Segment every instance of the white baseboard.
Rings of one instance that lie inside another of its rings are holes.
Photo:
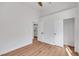
[[[50,43],[45,41],[40,40],[38,41],[44,42],[49,44],[54,45],[61,47],[63,47],[63,45],[58,44],[54,43]]]

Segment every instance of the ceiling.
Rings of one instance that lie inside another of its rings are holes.
[[[76,7],[77,6],[77,2],[42,2],[43,6],[42,7],[37,4],[39,3],[35,2],[24,2],[21,4],[28,5],[32,8],[39,11],[40,12],[40,16],[44,16],[48,14],[56,12],[62,10]]]
[[[77,6],[77,2],[52,2],[50,3],[42,3],[45,5],[41,8],[40,12],[41,10],[41,16],[43,16],[48,15],[48,14],[57,12],[63,10],[76,7]]]
[[[26,5],[29,6],[34,9],[39,10],[40,10],[40,7],[37,2],[21,2],[22,5],[23,3],[26,7]]]

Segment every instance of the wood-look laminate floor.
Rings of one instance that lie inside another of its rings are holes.
[[[66,56],[67,54],[64,48],[53,45],[48,44],[41,42],[37,41],[37,42],[29,45],[15,50],[6,54],[2,55],[3,56]]]
[[[64,46],[68,54],[69,55],[72,56],[79,56],[77,52],[76,53],[73,46],[66,45]],[[69,52],[70,53],[68,53],[68,52]]]

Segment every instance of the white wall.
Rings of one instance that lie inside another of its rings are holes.
[[[0,3],[0,54],[2,54],[11,50],[14,50],[15,49],[26,45],[32,43],[33,29],[33,25],[32,27],[33,24],[32,23],[36,20],[38,20],[38,12],[36,10],[32,9],[33,8],[26,5],[22,5],[21,3],[13,3],[9,2],[11,3]]]
[[[64,37],[63,35],[64,41],[65,46],[66,45],[75,46],[74,43],[75,40],[74,39],[75,35],[74,30],[75,29],[74,24],[74,18],[67,18],[69,19],[65,19],[63,22],[65,23],[63,23],[63,27]]]
[[[76,12],[76,16],[75,25],[75,52],[76,50],[79,54],[79,2],[78,5]]]
[[[49,43],[50,44],[61,46],[63,46],[63,20],[65,19],[74,17],[75,19],[76,15],[76,8],[70,8],[72,9],[64,10],[62,11],[57,13],[48,15],[49,16],[42,17],[39,23],[41,24],[39,27],[39,40],[45,42]],[[41,32],[44,32],[44,34],[41,34]],[[56,35],[53,34],[56,33]],[[46,33],[46,31],[47,31],[47,32]]]

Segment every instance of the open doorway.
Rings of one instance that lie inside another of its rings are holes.
[[[68,45],[74,47],[74,18],[67,18],[69,19],[64,19],[64,24],[63,22],[64,26],[63,24],[64,37],[64,45]]]
[[[36,43],[38,40],[38,24],[34,23],[33,26],[33,43]]]
[[[63,28],[64,38],[63,36],[64,40],[64,46],[69,56],[70,55],[77,55],[77,54],[74,50],[75,46],[74,48],[74,41],[75,43],[74,39],[75,35],[74,34],[74,30],[75,26],[74,28],[75,18],[67,18],[69,19],[64,19],[63,22]]]

